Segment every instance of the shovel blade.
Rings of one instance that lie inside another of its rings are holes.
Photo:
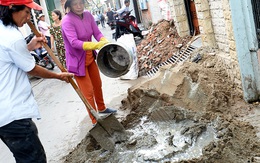
[[[100,146],[106,150],[112,151],[114,150],[114,146],[115,144],[109,133],[105,130],[104,130],[103,126],[102,128],[98,122],[89,132],[100,145]]]
[[[103,148],[110,151],[113,151],[115,144],[116,143],[122,142],[126,140],[127,140],[127,134],[123,126],[116,118],[113,114],[109,114],[109,115],[97,121],[97,124],[89,131],[90,133]]]

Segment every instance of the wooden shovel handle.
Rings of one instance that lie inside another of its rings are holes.
[[[88,109],[89,109],[91,113],[95,118],[97,121],[98,119],[99,121],[100,117],[94,109],[89,103],[83,95],[82,93],[75,82],[72,78],[73,77],[69,77],[69,81],[72,86],[79,96],[87,108]],[[68,72],[62,65],[59,60],[55,56],[49,46],[44,42],[42,42],[42,43],[44,47],[47,51],[48,53],[51,57],[62,72]],[[42,36],[38,31],[31,21],[28,21],[27,24],[28,24],[30,28],[37,37],[41,37]]]

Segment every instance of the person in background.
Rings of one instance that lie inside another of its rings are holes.
[[[54,44],[55,42],[57,54],[60,61],[63,66],[64,67],[66,68],[66,66],[65,51],[64,44],[62,36],[61,26],[62,14],[59,10],[56,9],[52,11],[51,16],[52,14],[53,23],[50,29],[51,43],[51,48],[53,52],[55,49]]]
[[[107,18],[107,24],[109,24],[111,26],[114,20],[114,14],[115,14],[108,6],[108,10],[106,14]]]
[[[123,7],[116,11],[115,17],[117,15],[120,17],[118,18],[122,18],[124,14],[125,14],[131,10],[129,10],[130,2],[129,0],[124,0],[124,5],[122,6]]]
[[[93,16],[97,26],[99,25],[100,21],[99,17],[98,16],[95,12],[93,12]]]
[[[35,62],[29,51],[33,50],[42,46],[42,41],[46,42],[45,36],[35,37],[27,44],[22,34],[17,27],[21,27],[31,19],[31,9],[40,10],[43,8],[37,4],[32,0],[0,0],[0,68],[1,66],[0,75],[0,105],[0,139],[3,141],[13,154],[17,163],[46,163],[46,155],[44,149],[38,136],[38,131],[36,126],[32,119],[33,118],[39,119],[40,117],[38,106],[33,94],[32,87],[28,75],[37,76],[44,78],[53,78],[62,80],[68,82],[68,77],[73,77],[73,74],[65,72],[66,73],[55,73],[35,64]],[[2,160],[0,161],[4,162],[6,161]]]
[[[95,61],[95,57],[93,51],[101,48],[109,42],[100,31],[91,13],[87,11],[84,11],[84,0],[67,0],[65,4],[65,9],[69,8],[69,12],[64,17],[62,23],[62,33],[65,45],[66,57],[66,62],[68,71],[75,74],[75,78],[78,85],[84,96],[93,108],[100,113],[114,113],[118,110],[111,109],[106,107],[103,100],[102,83],[98,67]],[[94,126],[96,123],[96,119],[92,115],[88,109],[87,110]],[[91,37],[93,37],[99,42],[93,42]]]
[[[105,28],[105,18],[102,12],[99,12],[99,19],[103,28]]]
[[[49,32],[50,26],[46,21],[45,23],[45,16],[44,14],[40,14],[38,17],[38,27],[41,32],[46,38],[48,41],[48,46],[51,47],[50,34],[50,30]]]

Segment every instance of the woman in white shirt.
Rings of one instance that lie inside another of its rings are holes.
[[[51,34],[50,36],[50,32],[49,28],[50,30],[50,26],[49,24],[45,22],[45,16],[44,14],[40,14],[38,18],[39,19],[38,26],[39,29],[46,38],[48,41],[48,46],[51,47],[51,42],[50,38]]]

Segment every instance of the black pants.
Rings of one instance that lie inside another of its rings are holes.
[[[101,24],[103,28],[105,28],[105,24],[104,20],[101,20]]]
[[[46,157],[44,149],[39,139],[38,135],[38,131],[34,122],[30,119],[23,119],[21,120],[17,120],[10,123],[2,127],[0,127],[0,138],[8,147],[13,154],[14,158],[15,156],[16,163],[46,163]]]
[[[47,43],[50,48],[51,48],[51,38],[49,36],[45,36],[48,42]]]

